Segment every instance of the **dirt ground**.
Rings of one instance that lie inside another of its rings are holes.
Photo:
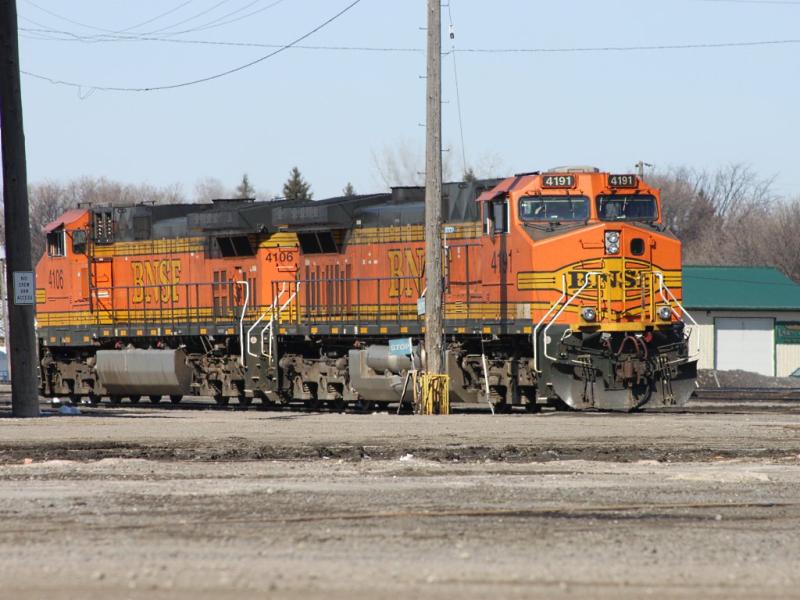
[[[17,599],[188,598],[387,598],[767,598],[800,597],[800,420],[795,410],[738,410],[728,414],[709,411],[627,415],[579,414],[505,415],[470,414],[440,417],[143,409],[90,409],[82,416],[0,421],[0,597]]]

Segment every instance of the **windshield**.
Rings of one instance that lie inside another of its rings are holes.
[[[628,220],[637,220],[650,221],[658,219],[658,213],[655,198],[650,195],[614,195],[612,196],[599,196],[597,199],[597,208],[598,218],[605,221]]]
[[[520,218],[524,221],[556,222],[567,221],[582,221],[589,218],[589,199],[584,196],[561,196],[532,196],[520,198],[519,209]]]

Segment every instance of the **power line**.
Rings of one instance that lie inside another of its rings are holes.
[[[136,24],[124,29],[120,30],[115,33],[122,33],[133,30],[156,21],[164,17],[174,13],[191,3],[195,0],[185,0],[176,6],[149,19]]]
[[[149,34],[166,32],[167,35],[170,35],[169,30],[180,25],[187,23],[212,12],[221,6],[231,1],[232,0],[220,0],[220,1],[208,8],[192,16],[172,24],[150,32]]]
[[[567,48],[505,48],[493,49],[477,48],[457,49],[457,53],[482,53],[486,54],[515,53],[573,53],[606,52],[658,51],[665,50],[708,49],[764,46],[800,44],[800,39],[785,39],[783,40],[776,40],[741,42],[700,43],[620,46],[571,47]]]
[[[246,4],[236,9],[216,17],[211,20],[183,30],[174,31],[170,30],[208,14],[232,0],[221,0],[210,7],[181,20],[151,31],[124,36],[114,35],[127,32],[159,19],[180,9],[195,0],[187,0],[175,7],[148,20],[120,30],[112,30],[101,28],[74,20],[44,8],[34,3],[30,0],[25,0],[32,5],[58,19],[100,32],[100,34],[82,35],[71,32],[52,30],[53,33],[61,33],[77,40],[90,42],[124,40],[136,40],[146,36],[161,34],[165,40],[170,36],[174,36],[201,31],[223,26],[243,20],[266,11],[284,2],[286,0],[276,0],[266,6],[232,19],[229,19],[263,1],[264,0],[252,0]],[[46,26],[21,16],[22,19],[35,23],[46,30]]]
[[[630,52],[699,49],[713,49],[789,45],[800,44],[800,39],[784,39],[780,40],[764,40],[737,42],[699,43],[648,45],[622,46],[602,46],[550,48],[546,47],[532,48],[455,48],[442,54],[447,55],[454,53],[487,54],[542,53]],[[74,41],[88,43],[123,42],[155,42],[181,44],[237,47],[284,48],[285,44],[276,44],[253,42],[240,42],[188,39],[178,39],[159,37],[125,36],[83,36],[67,31],[50,29],[29,19],[25,19],[41,27],[39,29],[29,28],[19,28],[23,32],[39,34],[50,33],[66,37],[52,38],[53,41]],[[390,52],[403,53],[422,53],[425,49],[408,47],[386,47],[343,45],[303,45],[295,44],[289,46],[294,49],[326,51]]]
[[[88,88],[93,91],[145,92],[181,88],[203,83],[224,77],[249,68],[269,59],[287,50],[316,33],[335,21],[361,2],[361,0],[355,0],[337,13],[306,33],[287,44],[263,56],[249,62],[216,74],[192,80],[172,84],[142,87],[122,87],[89,85],[68,81],[59,80],[27,71],[20,71],[28,76],[47,81],[53,84],[64,85],[79,89]]]
[[[462,111],[457,66],[455,38],[455,32],[452,11],[452,2],[455,0],[449,0],[447,5],[449,26],[449,34],[452,41],[451,48],[452,59],[456,97],[456,101],[460,136],[462,160],[462,173],[466,174],[467,170],[467,163]]]
[[[61,14],[46,8],[30,0],[25,0],[26,3],[47,14],[58,19],[84,28],[111,34],[116,34],[123,33],[153,22],[171,14],[192,3],[195,0],[185,0],[172,8],[146,20],[122,29],[114,30],[100,27],[74,20]]]

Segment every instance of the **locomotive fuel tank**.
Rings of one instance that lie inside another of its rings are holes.
[[[97,350],[95,369],[100,383],[110,395],[183,395],[191,393],[192,368],[188,365],[185,352],[180,349],[141,349],[132,348],[119,350]]]

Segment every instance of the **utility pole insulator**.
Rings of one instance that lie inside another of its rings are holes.
[[[16,417],[39,417],[37,366],[38,353],[34,328],[35,290],[32,265],[25,148],[22,109],[18,42],[16,0],[2,0],[0,4],[0,68],[0,124],[2,140],[2,160],[5,231],[9,329],[6,333],[6,347],[9,352],[9,364],[12,383],[12,415]]]
[[[442,246],[442,155],[441,132],[441,7],[440,0],[428,0],[427,41],[427,77],[426,144],[425,234],[426,254],[425,268],[427,287],[425,299],[425,331],[426,371],[430,374],[443,374],[443,308],[442,303],[443,281]]]

